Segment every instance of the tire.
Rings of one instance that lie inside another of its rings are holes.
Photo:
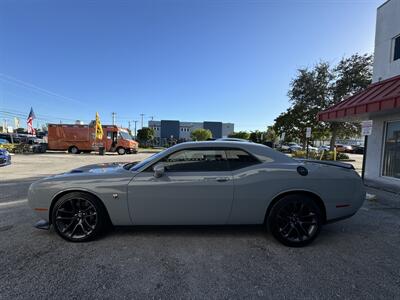
[[[119,155],[123,155],[127,152],[126,151],[123,147],[119,147],[118,149],[117,147],[117,152]]]
[[[74,154],[78,154],[80,153],[79,149],[75,146],[71,146],[69,149],[69,153]]]
[[[322,215],[320,209],[313,199],[303,195],[289,195],[284,197],[274,204],[267,219],[268,228],[274,237],[283,244],[290,247],[302,247],[308,245],[317,237],[320,232],[322,224]]]
[[[94,239],[104,232],[108,223],[108,216],[106,210],[96,197],[87,193],[77,192],[71,192],[61,197],[55,204],[51,214],[52,223],[57,234],[64,239],[71,242],[86,242]]]

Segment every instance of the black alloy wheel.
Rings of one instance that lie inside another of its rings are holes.
[[[312,242],[316,238],[320,231],[322,225],[321,212],[318,206],[313,199],[307,197],[302,195],[288,195],[279,200],[273,207],[269,216],[268,217],[268,225],[271,232],[276,239],[287,246],[294,247],[302,247]]]
[[[56,232],[63,238],[69,241],[78,242],[83,242],[93,239],[101,233],[105,226],[106,214],[103,208],[99,203],[97,199],[91,195],[84,193],[75,192],[64,195],[60,198],[55,205],[52,212],[52,223],[54,226]]]

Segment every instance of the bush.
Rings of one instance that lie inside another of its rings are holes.
[[[324,151],[323,155],[321,152],[320,152],[310,151],[309,154],[309,159],[313,159],[320,160],[322,154],[322,160],[333,160],[334,158],[334,152],[332,151]],[[299,151],[295,151],[292,153],[292,157],[299,158],[306,158],[307,155],[305,150],[300,150]],[[337,153],[336,158],[338,160],[342,160],[349,159],[348,155],[344,153]]]
[[[8,152],[13,153],[15,152],[16,144],[12,144],[10,143],[8,144],[0,144],[0,148],[6,149]]]

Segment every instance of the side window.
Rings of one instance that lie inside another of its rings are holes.
[[[189,150],[184,150],[173,153],[163,160],[165,164],[166,171],[175,172],[179,171],[186,172],[225,171],[229,170],[225,152],[224,150],[212,149],[187,149]]]
[[[229,165],[231,170],[235,170],[243,168],[259,163],[259,162],[256,158],[244,151],[239,149],[228,149],[230,150],[226,150],[226,154]]]
[[[107,134],[107,139],[112,139],[113,133],[110,131],[108,131]]]

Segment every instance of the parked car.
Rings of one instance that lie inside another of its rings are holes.
[[[10,143],[20,143],[21,141],[21,136],[20,138],[19,134],[11,133],[0,133],[0,138],[6,140]]]
[[[177,144],[138,163],[134,162],[123,165],[111,164],[90,165],[73,170],[69,172],[39,180],[30,186],[28,194],[29,205],[43,220],[37,224],[37,228],[48,229],[52,225],[57,233],[66,240],[76,242],[87,241],[96,237],[105,229],[109,221],[115,226],[132,225],[200,225],[255,224],[266,225],[274,237],[285,245],[298,247],[307,245],[317,237],[323,224],[328,223],[354,215],[365,201],[365,191],[362,181],[352,165],[338,162],[297,160],[263,145],[250,143],[209,141],[211,142],[192,142]]]
[[[308,145],[308,150],[311,151],[318,152],[318,148],[311,145]]]
[[[293,144],[289,146],[289,153],[296,152],[294,151],[299,151],[303,150],[303,146],[302,148],[301,146],[296,144]]]
[[[353,146],[352,153],[359,154],[364,154],[364,146],[362,145],[356,145],[358,146]]]
[[[0,138],[0,145],[8,144],[10,142],[8,140]]]
[[[325,151],[330,151],[330,146],[322,145],[318,148],[319,153],[320,152]]]
[[[302,147],[296,143],[294,142],[290,142],[286,144],[282,144],[280,147],[280,150],[283,152],[287,152],[292,153],[290,152],[298,151],[302,150]]]
[[[334,146],[336,147],[336,151],[338,152],[342,152],[351,153],[353,149],[353,147],[351,145],[337,144]]]
[[[2,148],[0,148],[0,167],[1,167],[12,164],[11,163],[11,156],[7,150]]]

